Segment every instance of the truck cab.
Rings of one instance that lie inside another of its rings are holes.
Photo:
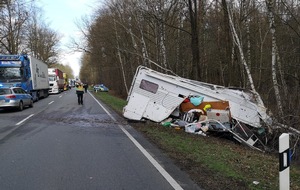
[[[0,55],[0,87],[20,87],[22,88],[33,97],[34,101],[36,101],[43,97],[47,97],[48,95],[49,84],[48,79],[48,65],[39,60],[31,56],[27,55]]]

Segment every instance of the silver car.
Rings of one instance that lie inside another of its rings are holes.
[[[23,89],[19,87],[12,87],[8,88],[0,88],[0,108],[16,108],[20,111],[22,111],[23,110],[25,106],[33,107],[33,99],[31,95],[29,94]]]

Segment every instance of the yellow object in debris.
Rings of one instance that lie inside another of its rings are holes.
[[[203,110],[206,111],[208,111],[206,110],[211,108],[211,106],[212,105],[208,104],[204,106]]]

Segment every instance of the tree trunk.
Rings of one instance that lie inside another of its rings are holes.
[[[230,86],[234,84],[234,80],[235,76],[234,68],[233,64],[234,60],[234,43],[232,47],[231,48],[231,44],[232,42],[230,36],[230,27],[228,19],[228,12],[226,4],[226,0],[222,0],[223,17],[224,31],[225,32],[224,37],[225,37],[224,42],[225,40],[224,46],[225,50],[224,51],[224,56],[225,64],[227,64],[227,77],[226,86]]]
[[[177,73],[181,75],[181,76],[185,76],[185,74],[184,69],[179,69],[181,64],[180,65],[181,55],[181,45],[182,39],[181,41],[182,35],[182,31],[180,29],[184,28],[183,27],[183,18],[184,12],[183,14],[180,10],[179,12],[178,19],[179,23],[178,21],[178,26],[179,30],[178,31],[177,29],[177,34],[176,49],[176,53],[175,57],[176,55],[175,68],[175,73]],[[178,72],[180,71],[181,73]]]
[[[283,91],[284,95],[284,97],[287,97],[288,95],[288,93],[286,81],[284,77],[285,73],[282,67],[282,64],[281,59],[279,53],[278,47],[276,43],[276,55],[278,63],[278,67],[281,81]]]
[[[159,60],[161,60],[161,66],[167,69],[168,68],[167,61],[166,49],[165,42],[165,24],[164,26],[165,21],[164,14],[164,10],[163,10],[165,6],[164,1],[160,1],[158,13],[158,19],[159,17],[158,24],[158,32],[159,50]]]
[[[122,76],[125,88],[127,94],[128,96],[128,89],[125,76],[124,68],[121,55],[119,44],[118,31],[117,33],[116,21],[114,20],[115,33],[117,46],[117,53],[119,60],[121,68],[121,71],[123,76]]]
[[[231,31],[232,31],[233,39],[239,50],[240,54],[241,61],[247,74],[247,79],[248,77],[249,84],[252,90],[256,96],[257,97],[255,97],[257,101],[260,105],[264,107],[263,101],[262,100],[258,94],[255,88],[252,76],[249,68],[245,59],[244,53],[242,48],[240,40],[235,29],[234,24],[232,19],[230,10],[227,2],[227,7],[229,20]]]
[[[191,73],[191,78],[195,80],[198,80],[199,76],[198,75],[198,68],[200,56],[199,55],[199,48],[198,29],[197,8],[198,10],[197,4],[197,0],[188,0],[188,6],[190,18],[191,28],[191,45],[192,53],[193,57],[192,58]]]
[[[259,27],[260,46],[260,54],[259,69],[258,85],[258,89],[259,87],[260,89],[262,78],[263,73],[262,75],[263,62],[263,49],[264,45],[268,32],[266,32],[266,33],[263,38],[262,35],[261,24]]]
[[[131,37],[132,45],[133,43],[133,48],[135,53],[138,54],[138,46],[135,40],[135,37],[132,31],[132,25],[131,20],[132,20],[130,16],[128,20],[129,26],[129,32]],[[134,67],[132,63],[130,63],[130,72],[132,73],[136,72],[135,71]],[[138,65],[139,65],[139,58],[140,57],[136,56],[136,60]]]
[[[143,17],[139,15],[136,17],[137,25],[139,26],[137,26],[141,36],[140,42],[141,42],[142,49],[143,65],[151,68],[151,64],[149,62],[149,58],[146,44],[144,36],[144,33],[142,29],[142,25],[140,19],[138,19]]]
[[[266,3],[268,11],[268,15],[270,26],[270,30],[272,37],[272,77],[273,85],[275,93],[275,97],[277,102],[277,107],[280,118],[281,117],[283,116],[283,111],[281,99],[278,82],[277,80],[276,67],[276,57],[277,49],[275,32],[276,30],[274,17],[273,12],[274,9],[273,8],[274,1],[272,0],[266,0]]]

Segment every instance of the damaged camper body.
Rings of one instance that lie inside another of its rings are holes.
[[[259,97],[250,91],[235,88],[228,88],[221,86],[201,82],[179,77],[174,75],[170,75],[161,73],[143,66],[138,67],[131,86],[129,94],[127,98],[127,104],[123,110],[123,116],[130,120],[138,120],[147,119],[156,122],[161,122],[171,116],[189,96],[198,96],[202,97],[204,102],[228,102],[229,104],[228,110],[230,110],[230,118],[234,119],[242,132],[242,135],[237,135],[237,140],[242,141],[251,146],[258,140],[255,136],[252,140],[253,133],[249,136],[245,131],[248,131],[246,124],[254,128],[262,128],[262,122],[269,122],[270,119],[266,112],[266,109],[261,101],[256,101]],[[245,135],[245,139],[241,137]],[[247,141],[251,142],[250,145]]]

